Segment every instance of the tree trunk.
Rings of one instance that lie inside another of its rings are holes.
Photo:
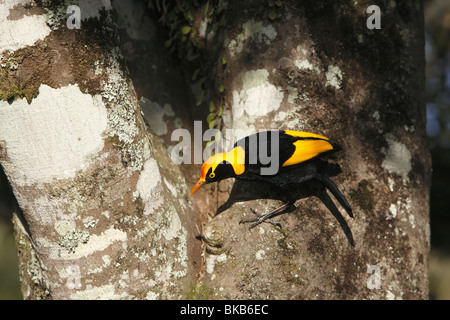
[[[207,243],[206,276],[203,280],[214,298],[241,299],[420,299],[428,297],[429,214],[430,161],[425,134],[423,9],[420,1],[380,1],[381,29],[369,29],[375,17],[367,5],[338,1],[283,1],[267,6],[265,1],[230,1],[227,10],[223,45],[218,53],[209,52],[213,59],[227,61],[215,69],[215,86],[224,88],[222,98],[224,102],[223,129],[243,130],[284,129],[314,132],[331,138],[343,147],[335,162],[342,172],[332,178],[348,199],[354,211],[354,220],[335,207],[336,200],[316,186],[300,192],[296,211],[275,218],[284,228],[278,229],[267,223],[250,230],[238,221],[252,216],[250,207],[263,214],[280,205],[279,196],[274,191],[257,185],[235,181],[229,200],[226,187],[219,187],[219,198],[228,200],[206,227],[204,235]]]
[[[125,51],[135,87],[151,132],[147,132],[121,51],[107,1],[95,1],[96,6],[81,1],[81,29],[66,29],[66,8],[48,1],[12,7],[12,0],[0,5],[0,12],[9,18],[2,20],[0,86],[0,159],[21,208],[14,217],[24,298],[32,299],[120,298],[297,299],[419,299],[428,298],[428,278],[430,160],[425,135],[423,9],[420,1],[379,1],[381,25],[379,30],[369,5],[348,1],[228,1],[182,2],[148,1],[168,34],[161,38],[158,27],[151,23],[148,33],[135,33],[132,28],[145,26],[140,1],[129,1],[140,9],[128,11],[125,3],[118,2]],[[200,164],[174,166],[169,157],[173,129],[183,127],[193,133],[193,120],[202,120],[204,125],[220,129],[226,138],[228,129],[232,129],[236,139],[253,131],[272,129],[302,130],[326,135],[344,148],[329,161],[330,174],[353,208],[354,219],[349,218],[333,197],[314,183],[298,188],[297,210],[274,218],[283,229],[264,223],[251,230],[239,220],[252,217],[251,208],[262,214],[280,205],[281,195],[263,185],[229,180],[200,189],[191,200],[187,193],[200,174]],[[30,37],[15,36],[28,27]],[[173,56],[180,58],[180,70]],[[203,243],[195,238],[201,232]]]
[[[200,265],[200,253],[193,248],[196,220],[192,215],[192,205],[187,198],[187,187],[177,167],[170,165],[171,161],[158,139],[148,133],[119,46],[119,39],[111,13],[111,5],[106,1],[80,1],[80,29],[65,27],[78,21],[76,14],[66,19],[67,7],[54,1],[17,4],[13,0],[1,4],[2,24],[2,53],[0,117],[0,159],[20,207],[14,216],[23,294],[25,299],[171,299],[185,297]],[[25,37],[24,28],[29,31]]]

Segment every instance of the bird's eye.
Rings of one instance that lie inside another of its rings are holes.
[[[209,176],[212,180],[215,176],[215,173],[213,172],[212,171],[209,175]]]

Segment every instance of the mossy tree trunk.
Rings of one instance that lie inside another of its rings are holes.
[[[24,299],[176,299],[185,297],[200,265],[200,252],[193,247],[196,220],[192,213],[192,205],[187,198],[185,181],[156,137],[148,132],[120,48],[118,33],[112,18],[112,6],[106,1],[80,2],[80,29],[65,26],[73,11],[66,15],[67,5],[58,1],[39,1],[22,4],[5,0],[0,6],[2,26],[0,85],[2,97],[0,104],[0,161],[10,182],[19,206],[14,218]]]
[[[379,1],[382,29],[367,29],[368,3],[329,1],[248,1],[148,2],[168,33],[164,39],[153,22],[142,34],[132,31],[146,25],[140,0],[128,2],[139,7],[126,19],[127,9],[118,1],[127,61],[152,134],[148,135],[120,51],[109,9],[87,13],[79,30],[69,30],[56,22],[65,23],[65,8],[46,1],[36,6],[1,7],[8,17],[4,22],[10,34],[35,22],[34,38],[2,42],[0,121],[0,159],[22,210],[14,215],[25,298],[190,298],[381,299],[420,299],[428,296],[427,266],[429,246],[428,197],[430,178],[430,161],[425,140],[423,23],[421,2]],[[251,230],[239,221],[252,215],[250,208],[262,213],[280,205],[278,193],[261,185],[227,181],[200,190],[189,203],[187,192],[198,177],[199,165],[174,167],[167,155],[172,130],[181,126],[192,131],[192,120],[200,120],[223,131],[233,129],[238,137],[250,131],[276,128],[315,132],[330,137],[344,148],[330,164],[333,179],[352,205],[355,218],[351,219],[318,184],[299,188],[296,211],[274,218],[284,226],[282,230],[265,223]],[[195,238],[201,231],[206,249],[204,265],[201,260],[202,243]],[[205,219],[203,227],[196,223],[199,216]],[[168,49],[178,55],[168,56]]]
[[[222,182],[207,195],[220,206],[219,213],[207,223],[204,229],[204,238],[207,246],[206,275],[201,281],[213,298],[354,299],[420,299],[428,297],[429,208],[430,159],[426,143],[424,89],[424,52],[423,9],[420,1],[378,1],[379,17],[373,16],[378,11],[368,10],[369,4],[353,1],[232,1],[225,3],[225,24],[220,15],[224,2],[219,2],[211,11],[211,1],[199,9],[182,7],[189,28],[180,27],[183,33],[189,32],[188,40],[196,45],[201,38],[202,65],[209,65],[210,100],[224,111],[218,122],[221,130],[234,129],[239,138],[251,130],[284,129],[315,132],[330,137],[344,148],[333,162],[339,166],[333,179],[349,200],[354,212],[354,219],[349,218],[335,200],[316,185],[300,189],[296,211],[275,218],[284,228],[280,230],[267,223],[250,230],[238,221],[252,216],[250,208],[264,214],[281,204],[275,191],[262,186],[236,181],[233,186],[228,182]],[[204,194],[197,196],[204,208]],[[204,28],[205,21],[210,21],[210,28]]]

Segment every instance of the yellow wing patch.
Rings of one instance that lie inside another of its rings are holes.
[[[297,164],[311,159],[322,153],[333,149],[333,146],[329,142],[322,140],[298,140],[294,142],[295,150],[293,154],[289,159],[284,162],[282,166],[288,166]],[[321,137],[327,140],[329,139],[318,135],[310,134],[314,136],[308,136],[311,137],[319,138]],[[287,134],[294,135],[287,132],[296,132],[302,134],[302,132],[292,131],[286,131]],[[306,137],[305,135],[301,137]]]
[[[306,138],[316,138],[325,140],[329,140],[327,137],[320,135],[308,132],[296,131],[285,130],[284,132],[289,135],[297,137]]]

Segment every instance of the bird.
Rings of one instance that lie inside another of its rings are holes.
[[[270,130],[261,131],[245,137],[237,141],[229,152],[217,153],[204,162],[201,169],[201,175],[197,183],[192,188],[191,195],[193,195],[204,185],[230,178],[271,184],[285,194],[289,194],[292,189],[301,184],[316,180],[332,193],[345,210],[349,216],[353,218],[352,208],[339,189],[323,170],[323,158],[342,149],[338,144],[330,142],[329,138],[315,133],[291,130]],[[250,229],[264,222],[268,222],[281,228],[281,223],[274,222],[271,218],[281,214],[295,209],[295,199],[287,199],[282,206],[268,213],[262,215],[251,209],[256,216],[255,218],[241,220],[240,223],[251,223]]]

